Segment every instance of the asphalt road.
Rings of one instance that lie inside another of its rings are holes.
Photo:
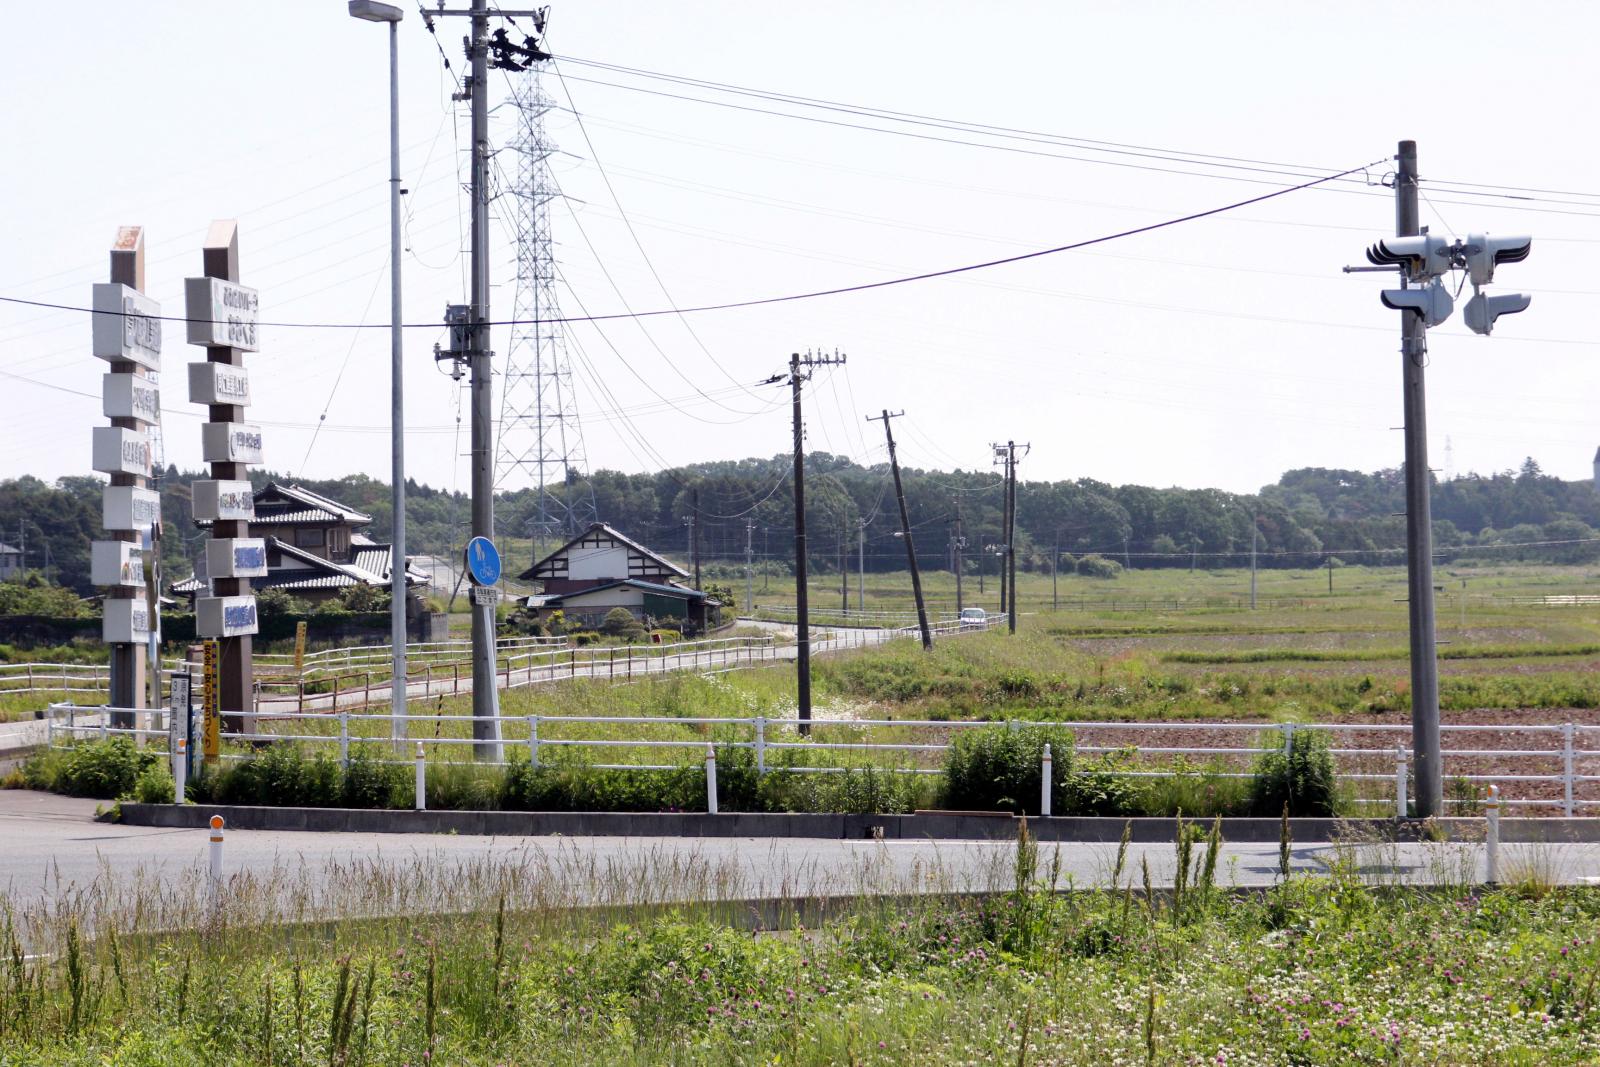
[[[268,880],[291,874],[298,884],[333,901],[361,899],[360,881],[439,880],[439,908],[461,906],[449,893],[465,883],[535,886],[544,878],[574,903],[613,902],[649,897],[726,899],[997,889],[1011,885],[1014,849],[1009,843],[784,839],[513,838],[251,831],[228,831],[224,847],[224,870]],[[0,791],[0,897],[21,908],[97,882],[129,884],[142,878],[172,884],[194,879],[207,865],[208,832],[123,826],[93,821],[96,802],[25,791]],[[1292,866],[1299,871],[1323,872],[1330,863],[1347,862],[1374,882],[1455,882],[1482,874],[1482,846],[1417,844],[1346,847],[1303,841],[1294,848]],[[1553,880],[1591,883],[1600,872],[1600,845],[1506,846],[1502,848],[1502,872],[1515,872],[1519,864],[1535,866]],[[1278,846],[1274,844],[1225,844],[1218,866],[1219,883],[1242,886],[1270,885],[1278,878]],[[1114,860],[1114,844],[1060,845],[1060,885],[1106,886]],[[1172,845],[1131,845],[1124,880],[1139,883],[1146,860],[1156,886],[1170,885],[1174,866]],[[1055,845],[1041,846],[1040,869],[1049,870]]]

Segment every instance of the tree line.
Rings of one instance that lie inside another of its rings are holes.
[[[1232,567],[1249,565],[1253,534],[1258,564],[1264,567],[1317,567],[1333,556],[1346,563],[1393,564],[1404,562],[1404,472],[1300,468],[1254,494],[1104,483],[1093,479],[1018,482],[1017,548],[1019,569],[1049,572],[1053,557],[1064,570],[1101,558],[1132,567]],[[793,510],[790,456],[705,463],[641,474],[602,470],[555,488],[545,512],[593,515],[672,559],[689,559],[691,515],[696,521],[703,564],[743,563],[748,542],[758,563],[787,570],[793,562]],[[1434,547],[1446,557],[1584,563],[1600,561],[1600,495],[1590,481],[1568,482],[1545,474],[1531,457],[1517,470],[1433,482]],[[859,520],[865,520],[865,567],[870,571],[902,571],[907,563],[888,466],[861,467],[846,457],[816,451],[807,457],[808,562],[821,572],[857,566]],[[903,468],[902,475],[919,563],[924,568],[948,568],[955,538],[963,537],[966,572],[995,573],[1003,537],[1001,478],[994,471]],[[100,478],[66,477],[52,484],[26,476],[0,482],[0,540],[15,545],[25,538],[28,565],[87,595],[89,545],[100,533]],[[455,557],[468,533],[469,503],[466,494],[410,482],[406,488],[409,552]],[[189,485],[204,474],[168,468],[162,480],[164,574],[170,579],[186,577],[206,535],[191,522]],[[387,540],[392,520],[388,484],[361,474],[334,479],[299,479],[298,484],[372,515],[369,537]],[[497,533],[526,539],[539,518],[537,493],[526,489],[496,495]],[[288,478],[265,470],[251,474],[256,485]],[[545,544],[569,531],[550,530]]]

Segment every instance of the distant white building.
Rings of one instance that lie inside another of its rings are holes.
[[[23,555],[20,549],[0,541],[0,580],[5,580],[21,572],[23,568]],[[1597,461],[1597,469],[1600,469],[1600,461]]]

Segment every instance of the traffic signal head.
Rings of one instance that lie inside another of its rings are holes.
[[[1431,284],[1407,289],[1387,289],[1381,291],[1381,299],[1384,306],[1393,310],[1406,310],[1416,312],[1422,316],[1425,326],[1432,327],[1444,322],[1453,311],[1453,299],[1448,290],[1435,279]]]
[[[1519,313],[1527,309],[1531,302],[1531,295],[1518,293],[1492,296],[1479,292],[1468,301],[1464,309],[1464,319],[1470,329],[1478,334],[1489,335],[1497,318],[1502,315]],[[1523,247],[1522,259],[1526,254],[1526,243]]]
[[[1462,249],[1471,281],[1475,287],[1487,284],[1493,281],[1495,266],[1502,263],[1519,262],[1527,258],[1531,249],[1531,237],[1526,235],[1493,236],[1485,233],[1470,234]]]
[[[1366,255],[1369,262],[1378,266],[1399,265],[1411,281],[1424,281],[1447,274],[1452,264],[1452,251],[1443,237],[1425,234],[1419,236],[1384,238],[1368,249]]]

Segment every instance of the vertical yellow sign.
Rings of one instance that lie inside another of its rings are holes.
[[[209,761],[218,759],[220,755],[220,694],[219,671],[219,643],[213,639],[204,641],[203,676],[203,719],[202,748],[203,758]]]
[[[305,652],[307,629],[307,623],[303,620],[296,623],[295,648],[295,669],[297,673],[302,672]]]

